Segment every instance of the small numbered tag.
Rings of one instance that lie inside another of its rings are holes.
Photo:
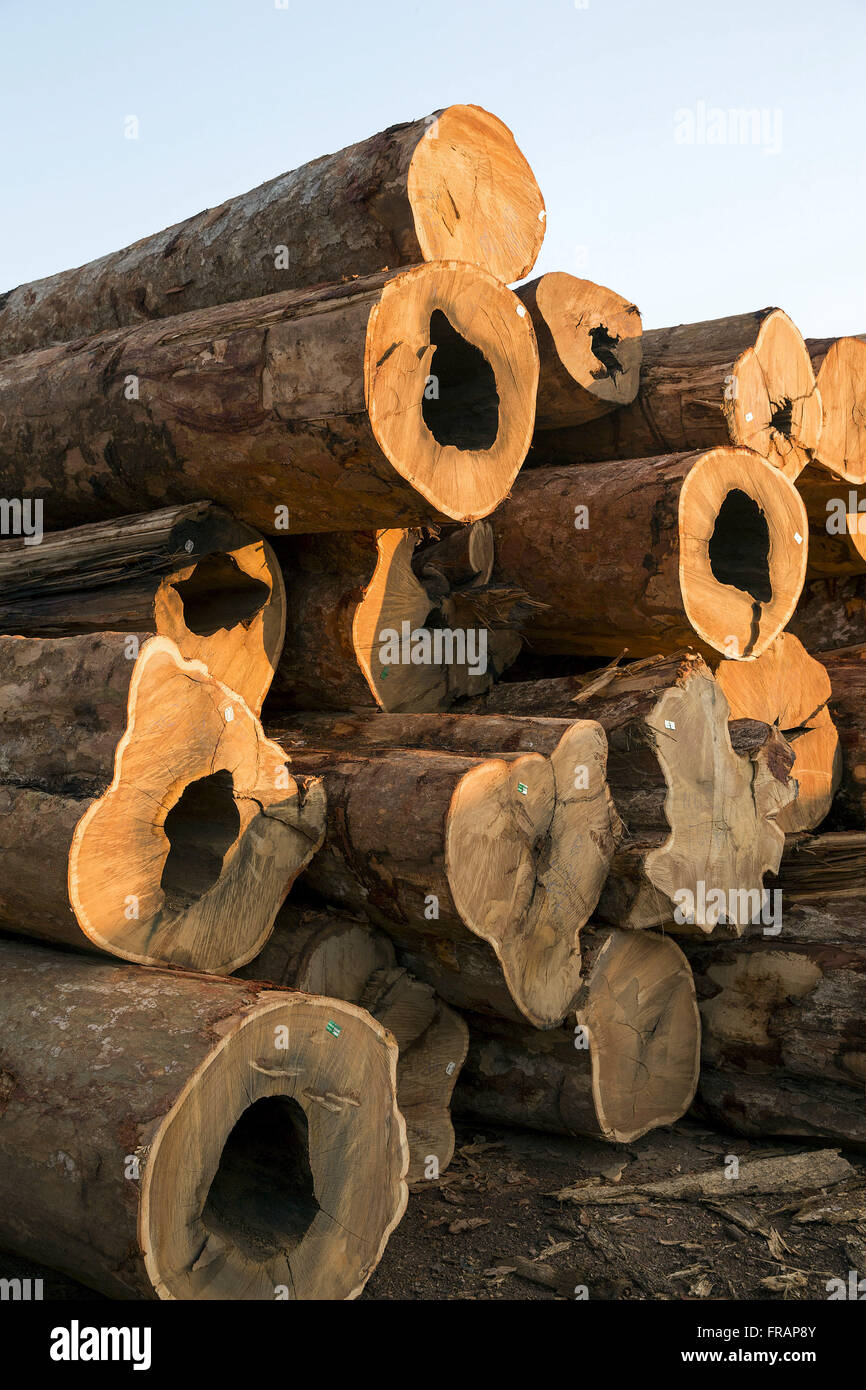
[[[332,1020],[329,1020],[326,1026],[326,1030],[334,1036],[339,1037],[343,1029]]]
[[[666,729],[675,730],[676,726],[675,722],[670,720],[665,720],[664,723]]]
[[[527,795],[528,793],[528,786],[523,783],[518,781],[517,785],[517,789],[520,794]]]

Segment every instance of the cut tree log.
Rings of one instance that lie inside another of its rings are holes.
[[[568,431],[541,431],[535,438],[529,464],[637,458],[725,445],[748,446],[793,479],[809,461],[819,441],[822,421],[821,400],[806,343],[787,315],[779,309],[764,310],[643,333],[640,390],[633,404],[589,424]]]
[[[694,647],[728,656],[759,656],[783,629],[794,610],[803,585],[807,555],[807,520],[804,505],[791,481],[748,449],[717,448],[707,452],[593,465],[525,471],[509,498],[490,519],[495,545],[494,579],[516,586],[542,605],[527,624],[526,641],[541,653],[617,656],[626,646],[633,657]]]
[[[549,429],[580,425],[632,402],[638,392],[641,358],[641,316],[636,306],[610,289],[559,271],[540,276],[516,290],[532,318],[539,350],[540,369],[536,415],[536,429]]]
[[[405,1208],[407,1150],[404,1126],[395,1102],[396,1044],[365,1011],[348,1003],[226,979],[102,962],[7,939],[0,943],[0,1007],[5,1021],[0,1049],[3,1104],[0,1116],[0,1238],[6,1250],[58,1269],[116,1299],[212,1300],[352,1299],[362,1292]]]
[[[825,653],[866,642],[866,573],[813,580],[805,585],[799,602],[789,625],[789,630],[796,635],[810,653],[818,656],[823,662]]]
[[[532,433],[538,362],[531,320],[517,297],[484,270],[457,262],[438,262],[341,285],[294,291],[186,313],[169,320],[118,330],[0,362],[0,481],[8,496],[45,498],[48,529],[209,497],[264,533],[356,530],[424,521],[473,520],[485,515],[506,495],[526,454]]]
[[[268,711],[290,709],[345,709],[377,707],[390,711],[443,709],[461,697],[480,693],[494,681],[518,654],[522,643],[514,632],[484,629],[484,672],[480,670],[482,624],[464,596],[474,587],[463,579],[459,537],[464,533],[465,563],[478,561],[487,574],[489,543],[483,532],[469,556],[470,538],[484,522],[460,529],[450,543],[452,563],[435,548],[439,569],[417,576],[413,567],[419,531],[394,529],[348,535],[291,537],[276,544],[287,590],[287,628],[283,655],[268,702]],[[401,658],[394,662],[388,653],[397,635]],[[425,637],[430,646],[429,661],[418,660]],[[434,632],[441,632],[438,649]]]
[[[650,933],[634,933],[598,928],[586,934],[584,980],[573,1011],[561,1027],[542,1032],[497,1020],[470,1015],[470,1051],[453,1099],[455,1113],[495,1124],[506,1124],[625,1143],[681,1117],[691,1104],[697,1083],[700,1047],[700,1024],[691,972],[683,954],[673,940]]]
[[[797,799],[779,812],[774,821],[786,833],[815,829],[828,814],[841,778],[841,755],[838,735],[830,712],[831,680],[826,668],[808,654],[798,639],[790,633],[784,633],[755,661],[720,661],[715,675],[729,703],[732,720],[758,720],[778,728],[794,750],[794,763],[790,774],[797,782]]]
[[[570,727],[551,758],[535,753],[481,757],[400,747],[392,751],[308,751],[301,748],[301,723],[295,719],[286,734],[293,739],[292,768],[297,774],[322,777],[328,797],[328,826],[325,842],[304,880],[325,901],[363,915],[388,932],[402,949],[402,963],[450,1004],[527,1019],[536,1027],[550,1027],[562,1020],[577,988],[580,966],[579,933],[597,903],[613,848],[610,805],[604,781],[605,743],[601,730],[590,722]],[[586,777],[574,777],[576,764],[586,769]],[[408,717],[379,715],[391,722]]]
[[[821,434],[814,455],[815,463],[840,479],[856,484],[866,483],[866,335],[836,339],[806,340],[822,401],[823,420]]]
[[[269,181],[255,189],[84,266],[20,286],[0,296],[0,358],[99,332],[223,303],[375,273],[427,260],[454,260],[483,265],[500,281],[513,282],[529,274],[541,247],[545,226],[544,203],[532,172],[505,124],[478,106],[454,105],[412,122],[402,124]]]
[[[764,874],[777,871],[785,840],[775,818],[797,791],[789,773],[793,756],[777,731],[754,721],[745,729],[729,723],[730,709],[722,689],[701,657],[689,652],[667,657],[655,657],[579,677],[500,683],[476,706],[503,716],[549,715],[590,718],[602,726],[608,741],[607,782],[627,832],[615,855],[596,913],[612,925],[635,928],[687,926],[689,917],[703,930],[710,930],[721,915],[739,926],[747,924],[760,902]]]
[[[829,815],[828,828],[858,830],[866,826],[866,643],[835,652],[822,653],[821,657],[832,692],[829,697],[829,711],[838,731],[841,767],[839,788]]]
[[[809,521],[809,559],[807,582],[817,578],[842,576],[866,572],[866,497],[861,498],[851,484],[816,466],[809,466],[802,471],[797,480],[797,488],[805,504]]]
[[[126,960],[229,973],[259,951],[291,884],[322,842],[325,814],[323,785],[291,775],[284,751],[265,737],[260,723],[235,692],[213,680],[201,662],[185,661],[169,638],[110,633],[53,639],[0,637],[0,852],[4,868],[0,890],[0,920],[18,931],[77,946],[97,948]],[[142,640],[138,657],[128,644]]]
[[[203,662],[213,677],[238,692],[255,713],[259,713],[282,649],[286,621],[284,580],[272,548],[257,533],[207,501],[43,535],[38,545],[21,538],[0,542],[0,632],[31,637],[55,637],[102,631],[161,634],[174,641],[183,657]]]
[[[397,1068],[397,1102],[405,1123],[410,1157],[407,1177],[410,1184],[444,1172],[454,1156],[455,1139],[450,1114],[451,1096],[468,1049],[468,1028],[460,1015],[439,1000],[432,989],[398,965],[391,939],[365,922],[330,910],[323,912],[286,903],[278,916],[273,932],[262,952],[239,973],[245,978],[265,980],[275,985],[333,997],[362,1006],[392,1034],[399,1048]]]
[[[684,945],[695,975],[703,1023],[702,1067],[698,1095],[698,1111],[726,1128],[748,1135],[821,1137],[866,1149],[866,932],[861,881],[849,896],[833,896],[833,853],[822,856],[821,843],[837,837],[814,838],[807,858],[790,879],[786,871],[793,854],[783,860],[780,882],[784,907],[773,927],[751,927],[743,941]],[[804,874],[812,893],[797,901],[804,884]]]

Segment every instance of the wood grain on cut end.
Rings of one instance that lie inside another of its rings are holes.
[[[584,977],[573,1010],[561,1026],[543,1032],[480,1015],[470,1015],[470,1050],[453,1102],[457,1112],[480,1120],[627,1143],[661,1124],[673,1123],[690,1107],[697,1082],[700,1046],[700,1026],[692,974],[680,949],[670,939],[652,934],[597,928],[587,932]]]
[[[641,357],[641,318],[637,306],[607,288],[562,272],[552,272],[518,288],[517,293],[531,314],[539,349],[540,370],[536,417],[536,430],[578,425],[602,416],[633,401],[638,391]]]
[[[836,477],[856,485],[866,483],[866,335],[858,337],[843,337],[829,343],[813,340],[807,340],[817,378],[823,413],[822,431],[814,455],[815,462]]]
[[[530,167],[504,122],[477,105],[452,105],[436,115],[416,145],[408,169],[407,186],[417,240],[425,261],[456,260],[480,265],[507,284],[521,279],[531,271],[539,253],[545,233],[546,215],[542,196]]]
[[[680,587],[685,611],[697,635],[711,648],[729,657],[758,657],[781,632],[794,611],[805,581],[808,547],[808,521],[802,500],[788,477],[749,450],[717,448],[701,456],[685,478],[679,498],[679,565]]]
[[[488,273],[476,267],[449,261],[419,266],[388,281],[370,315],[365,358],[365,392],[370,421],[382,453],[440,517],[467,522],[488,515],[507,494],[529,449],[533,430],[538,372],[538,354],[530,318],[518,298]]]
[[[754,342],[736,361],[733,374],[736,387],[727,403],[731,443],[754,449],[788,477],[794,479],[810,461],[822,433],[822,398],[816,382],[808,350],[800,332],[782,310],[775,309],[763,319]]]
[[[453,1157],[455,1142],[449,1103],[468,1048],[468,1031],[461,1017],[436,997],[431,987],[417,980],[398,964],[390,938],[363,921],[329,910],[301,909],[288,902],[279,914],[273,933],[261,953],[240,972],[244,978],[261,980],[359,1004],[386,1028],[398,1044],[397,1101],[406,1124],[410,1158],[407,1180],[411,1183],[430,1175],[431,1159],[438,1174],[445,1171]]]
[[[828,814],[841,777],[841,758],[838,735],[830,712],[831,684],[826,668],[810,656],[796,637],[784,632],[754,661],[722,660],[715,675],[729,703],[732,719],[754,719],[778,727],[795,751],[791,776],[797,781],[797,799],[777,814],[776,824],[787,833],[815,829]]]

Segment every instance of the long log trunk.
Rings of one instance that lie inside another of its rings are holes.
[[[163,323],[147,323],[7,360],[0,365],[0,481],[8,496],[44,498],[49,529],[207,496],[266,533],[352,530],[433,520],[472,520],[487,514],[506,494],[524,459],[532,433],[538,365],[532,322],[517,297],[482,269],[449,261],[419,266],[409,271],[193,311]]]
[[[352,1004],[235,981],[93,961],[20,942],[0,942],[0,1009],[5,1019],[0,1054],[4,1091],[0,1127],[0,1239],[6,1249],[69,1274],[113,1298],[189,1300],[347,1299],[359,1295],[405,1209],[407,1152],[404,1127],[395,1103],[396,1045],[382,1027]]]
[[[723,448],[695,454],[526,472],[491,520],[495,546],[494,578],[515,586],[546,607],[534,612],[526,630],[526,641],[539,652],[596,655],[652,655],[692,646],[729,656],[759,656],[787,624],[801,591],[806,568],[807,522],[804,505],[792,483],[753,452]]]
[[[637,307],[611,290],[559,271],[535,279],[516,290],[532,317],[541,360],[536,413],[536,430],[582,425],[633,401],[638,391],[641,359],[641,318]]]
[[[419,120],[402,124],[286,173],[248,192],[82,267],[15,288],[0,297],[0,358],[98,332],[227,302],[366,275],[427,260],[451,260],[481,264],[501,281],[512,282],[527,276],[535,262],[544,236],[545,211],[538,186],[508,127],[478,106],[454,105]]]
[[[860,829],[866,826],[866,643],[839,652],[821,653],[830,683],[829,710],[838,731],[841,757],[841,777],[838,791],[829,814],[828,826],[834,829]]]
[[[819,1137],[866,1148],[866,930],[861,878],[850,896],[835,896],[834,852],[829,849],[825,863],[821,844],[838,838],[829,836],[811,841],[806,862],[787,872],[793,853],[783,860],[780,882],[784,908],[772,926],[750,928],[747,938],[734,944],[718,941],[703,945],[685,944],[695,975],[703,1022],[702,1068],[698,1094],[698,1110],[726,1128],[752,1136],[765,1135]]]
[[[819,441],[822,421],[821,399],[804,339],[789,318],[780,309],[764,309],[754,313],[643,332],[640,390],[633,404],[590,424],[571,430],[539,432],[528,463],[588,462],[634,458],[728,445],[750,447],[793,480],[808,462]]]
[[[613,800],[628,832],[617,851],[596,914],[614,925],[641,928],[664,925],[671,929],[691,914],[697,926],[710,931],[718,918],[719,892],[724,896],[724,916],[740,927],[751,919],[755,894],[759,903],[764,875],[777,870],[785,838],[774,818],[795,794],[789,749],[765,725],[746,731],[745,742],[729,724],[730,710],[724,692],[700,656],[684,652],[670,657],[653,658],[579,677],[499,684],[478,705],[492,715],[515,716],[548,715],[590,718],[602,726],[608,741],[607,778]]]
[[[809,656],[797,637],[785,632],[755,661],[720,661],[715,675],[728,701],[732,719],[758,720],[777,727],[794,749],[794,763],[790,774],[797,783],[797,799],[779,812],[775,822],[786,834],[815,828],[826,818],[840,783],[842,766],[839,738],[830,712],[831,680],[826,667]]]
[[[570,726],[551,757],[533,753],[481,757],[404,748],[380,752],[359,750],[303,751],[302,725],[297,720],[285,735],[294,739],[291,761],[295,773],[323,777],[328,801],[328,825],[324,847],[311,865],[305,881],[326,901],[363,914],[387,931],[404,950],[404,964],[453,1005],[526,1018],[536,1027],[549,1027],[562,1020],[577,987],[580,963],[579,934],[598,900],[614,844],[610,805],[604,781],[605,743],[601,730],[590,722]],[[391,722],[405,717],[380,715]]]
[[[470,539],[485,522],[457,531],[443,555],[435,547],[435,568],[414,570],[418,531],[392,529],[366,534],[294,537],[276,544],[287,590],[287,628],[283,654],[268,702],[268,711],[291,709],[347,709],[369,707],[392,711],[444,709],[457,699],[486,690],[519,653],[521,642],[514,632],[483,629],[465,597],[476,590],[464,578],[464,565],[480,563],[479,576],[489,577],[490,544],[483,532],[475,547],[481,552],[469,554]],[[461,536],[468,554],[448,564],[451,549],[460,553]],[[424,639],[430,644],[429,660],[417,660]],[[395,662],[389,652],[397,635],[400,658]],[[446,646],[444,633],[453,633],[454,650]],[[411,634],[416,634],[414,663]],[[435,632],[441,632],[437,650]]]
[[[14,930],[81,947],[94,947],[127,960],[228,973],[260,950],[289,887],[321,843],[324,829],[324,793],[321,784],[293,778],[284,751],[265,737],[260,723],[236,693],[214,681],[201,663],[185,661],[167,637],[151,637],[134,657],[135,635],[108,633],[56,639],[0,638],[0,919]]]
[[[407,1177],[410,1184],[445,1171],[454,1156],[455,1138],[450,1113],[451,1096],[468,1049],[468,1029],[461,1016],[440,1001],[433,990],[399,966],[390,938],[361,921],[336,912],[300,908],[287,903],[280,912],[273,932],[262,952],[239,973],[245,978],[265,980],[277,986],[333,997],[362,1006],[394,1036],[399,1049],[397,1068],[397,1103],[405,1122],[410,1159]]]
[[[259,713],[282,649],[286,622],[285,587],[273,550],[257,533],[207,501],[44,535],[36,545],[23,539],[0,542],[0,632],[31,637],[58,637],[87,632],[147,632],[163,635],[174,641],[183,657],[203,662],[213,677],[238,692],[255,713]]]
[[[862,498],[852,485],[820,467],[808,466],[797,478],[797,488],[803,498],[809,521],[809,557],[807,583],[817,578],[841,577],[863,573],[866,569],[866,497]]]
[[[815,463],[840,479],[856,484],[866,483],[866,334],[855,337],[806,341],[816,376],[822,403],[823,419],[821,434],[814,455]]]
[[[675,942],[654,934],[598,929],[587,934],[585,978],[573,1012],[560,1028],[541,1032],[502,1021],[470,1016],[470,1049],[454,1098],[455,1113],[486,1121],[626,1143],[659,1126],[675,1122],[690,1106],[698,1079],[700,1025],[691,970]]]

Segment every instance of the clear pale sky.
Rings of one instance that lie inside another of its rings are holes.
[[[777,305],[787,309],[807,337],[866,331],[866,0],[587,0],[400,0],[84,0],[0,0],[0,41],[4,58],[0,105],[3,135],[0,291],[110,252],[310,159],[451,102],[479,103],[507,121],[534,169],[548,207],[548,234],[536,271],[563,269],[609,285],[637,302],[649,327]],[[763,132],[742,143],[734,110],[763,111]],[[126,117],[138,117],[139,139],[124,138]]]

